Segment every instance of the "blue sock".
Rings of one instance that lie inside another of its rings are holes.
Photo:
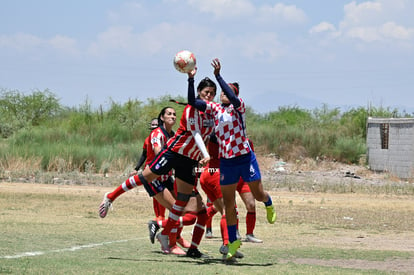
[[[233,243],[231,242],[234,242],[236,239],[237,241],[237,233],[236,235],[237,226],[235,225],[228,225],[227,228],[228,230],[229,242]]]
[[[266,205],[264,206],[271,206],[272,204],[272,200],[269,194],[268,196],[268,201],[263,203]]]

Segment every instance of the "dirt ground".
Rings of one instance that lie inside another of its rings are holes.
[[[397,212],[403,207],[407,207],[409,215],[414,213],[414,195],[407,195],[402,197],[382,195],[374,197],[363,194],[329,194],[317,192],[297,192],[283,188],[278,188],[278,183],[282,182],[309,183],[331,182],[335,184],[339,182],[352,183],[362,185],[382,185],[392,183],[408,185],[412,183],[398,179],[386,173],[371,172],[367,167],[359,165],[348,165],[331,162],[320,162],[309,160],[305,160],[295,163],[286,163],[271,156],[259,157],[264,184],[270,187],[272,196],[277,197],[280,203],[287,205],[292,202],[296,205],[317,201],[326,200],[328,204],[343,206],[349,201],[359,201],[367,207],[381,207],[380,200],[384,199],[388,200],[387,205],[391,205],[391,212],[394,206]],[[407,225],[396,230],[385,230],[381,232],[370,233],[369,230],[357,230],[351,235],[346,230],[342,231],[338,229],[335,238],[325,238],[318,236],[305,238],[308,243],[314,242],[318,245],[335,246],[352,249],[356,244],[366,250],[414,252],[414,222],[408,217]],[[305,264],[336,267],[363,269],[373,269],[388,272],[400,272],[414,275],[414,257],[406,258],[394,258],[383,261],[371,261],[355,259],[329,259],[331,260],[305,258],[280,259],[281,263],[291,262],[298,264]],[[7,182],[2,181],[0,185],[0,192],[9,192],[46,193],[50,192],[69,193],[80,191],[93,194],[107,190],[112,190],[113,186],[108,186],[65,184],[27,184]]]
[[[407,180],[400,179],[387,172],[379,172],[371,171],[367,165],[350,165],[342,163],[329,161],[318,161],[307,159],[299,161],[295,163],[286,163],[271,156],[262,156],[258,158],[262,169],[263,181],[271,185],[275,183],[287,181],[298,183],[328,183],[335,184],[339,182],[346,184],[354,184],[362,186],[367,186],[374,185],[379,186],[388,184],[395,185],[414,185],[414,183]],[[344,236],[333,239],[323,239],[318,241],[324,243],[328,243],[332,242],[344,244],[351,244],[356,242],[364,245],[365,248],[375,250],[382,250],[405,251],[414,252],[414,231],[404,233],[400,232],[385,235],[371,236],[358,236],[357,238],[348,236]],[[303,259],[297,258],[288,261],[300,264],[305,264],[327,266],[334,266],[346,268],[367,269],[374,269],[389,272],[401,272],[410,274],[414,274],[414,258],[406,259],[388,259],[382,262],[374,261],[376,262],[355,259],[349,260],[339,260]],[[408,200],[414,204],[412,195]],[[291,192],[285,195],[292,196]],[[317,196],[317,192],[311,194]],[[414,217],[412,223],[414,229]],[[354,197],[359,196],[354,193]]]

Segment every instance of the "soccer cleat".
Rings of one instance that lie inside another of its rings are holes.
[[[227,256],[228,250],[228,246],[224,245],[222,245],[219,250],[220,253],[223,254],[223,255],[224,260]],[[238,251],[236,251],[236,255],[235,253],[234,258],[243,258],[244,256],[244,254]]]
[[[185,240],[185,239],[181,237],[176,241],[181,247],[186,248],[190,248],[191,244],[191,243]]]
[[[226,259],[229,260],[236,256],[237,249],[241,246],[241,241],[237,239],[237,240],[234,241],[230,243],[229,242],[227,246],[228,248],[228,252],[226,256]]]
[[[180,246],[175,245],[172,247],[170,247],[170,254],[179,255],[186,255],[186,252],[179,247]]]
[[[206,230],[205,237],[209,239],[213,238],[213,234],[211,229],[207,228],[209,229]]]
[[[111,193],[110,192],[106,192],[108,193],[105,193],[104,198],[102,202],[99,207],[99,215],[101,218],[105,218],[108,212],[109,208],[113,209],[112,208],[112,200],[111,200],[106,196]]]
[[[266,206],[267,218],[267,219],[270,224],[274,224],[276,220],[277,216],[276,212],[273,205],[269,205],[271,206]]]
[[[240,234],[238,228],[236,231],[236,236],[238,240],[241,240],[242,238]]]
[[[205,258],[203,259],[211,258],[209,256],[205,254],[200,252],[197,248],[192,248],[188,249],[188,250],[186,254],[187,257],[196,258]]]
[[[161,245],[161,249],[164,254],[170,254],[170,250],[169,243],[168,235],[163,235],[160,233],[159,232],[156,236],[157,240],[159,241]]]
[[[246,237],[246,242],[259,243],[263,243],[263,240],[257,238],[252,234],[247,234]]]
[[[148,222],[149,236],[150,240],[153,245],[154,243],[155,237],[157,232],[160,228],[157,222],[158,221],[151,220]]]

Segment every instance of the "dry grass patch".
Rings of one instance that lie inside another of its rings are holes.
[[[196,260],[160,254],[158,243],[153,245],[148,241],[147,221],[153,217],[152,203],[142,188],[124,194],[114,204],[114,208],[105,219],[98,218],[97,209],[104,193],[113,187],[43,184],[0,183],[0,223],[2,227],[0,254],[0,269],[3,273],[62,274],[75,273],[90,274],[107,273],[130,274],[147,273],[174,274],[179,270],[184,274],[193,274],[201,271],[207,274],[225,273],[254,274],[378,274],[382,272],[414,272],[414,238],[412,217],[414,213],[411,197],[361,195],[357,194],[335,194],[272,192],[279,216],[278,223],[270,226],[266,221],[264,208],[258,202],[255,234],[264,240],[263,244],[243,243],[240,250],[247,256],[234,266],[228,266],[222,263],[218,249],[221,243],[219,229],[219,215],[214,216],[213,233],[217,238],[203,240],[199,249],[213,257],[209,260]],[[243,205],[239,200],[240,232],[245,235],[245,211]],[[184,238],[191,239],[191,227],[184,228]],[[28,256],[25,252],[42,252],[43,254]],[[17,254],[18,258],[6,258]]]

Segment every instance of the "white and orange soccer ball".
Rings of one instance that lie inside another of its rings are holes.
[[[195,56],[191,51],[187,50],[182,50],[177,53],[174,57],[173,63],[175,68],[175,69],[182,73],[188,73],[190,72],[195,68],[196,64],[196,60]]]

